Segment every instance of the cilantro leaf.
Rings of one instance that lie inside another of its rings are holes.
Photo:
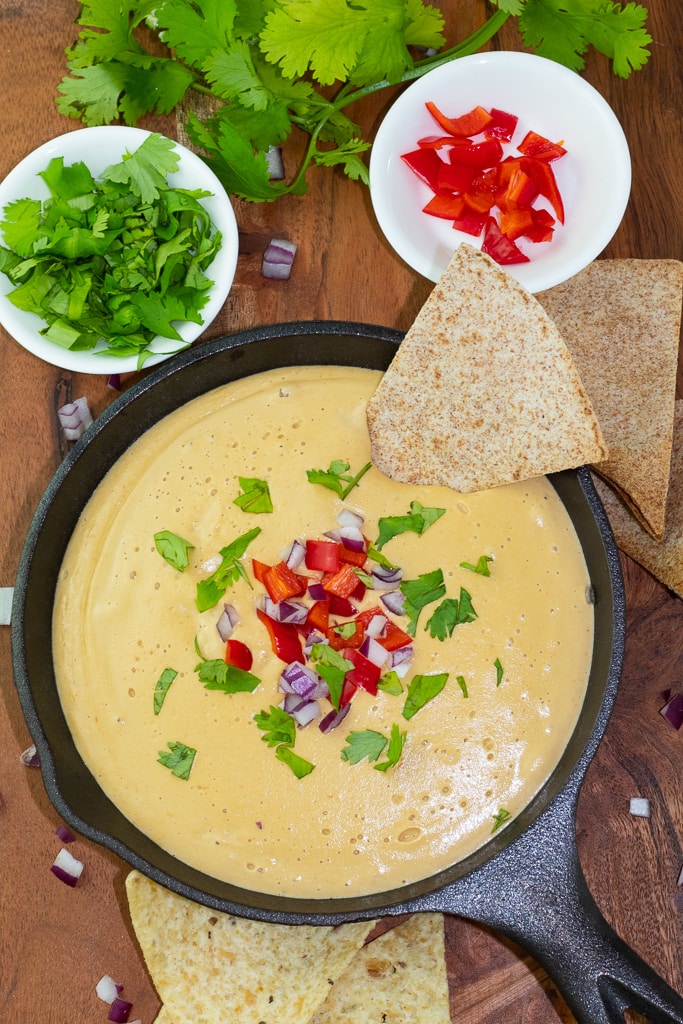
[[[174,680],[177,676],[177,671],[171,668],[166,668],[161,674],[155,685],[153,700],[153,710],[155,715],[159,714],[161,710],[169,689]]]
[[[233,502],[244,511],[256,514],[273,512],[273,507],[268,485],[266,481],[256,478],[239,477],[239,484],[243,492]]]
[[[312,763],[299,756],[287,744],[281,744],[276,749],[275,753],[277,759],[288,765],[298,779],[302,779],[313,771],[315,767]]]
[[[173,141],[152,132],[133,153],[125,153],[121,161],[106,168],[102,175],[102,179],[125,185],[132,195],[139,196],[143,203],[149,204],[158,199],[161,191],[167,187],[167,174],[177,171],[179,163],[179,154]]]
[[[239,692],[253,692],[261,681],[258,677],[247,671],[226,663],[224,659],[203,659],[195,668],[199,679],[204,685],[207,690],[217,690],[226,694],[231,694]]]
[[[456,676],[456,680],[463,694],[463,698],[468,698],[469,694],[465,678],[461,675]]]
[[[457,625],[474,621],[478,616],[474,609],[469,592],[461,587],[459,599],[447,598],[439,604],[424,628],[429,631],[432,636],[442,641],[451,636],[454,629]]]
[[[505,823],[511,816],[510,812],[502,807],[497,813],[493,815],[493,826],[490,833],[493,833]]]
[[[158,763],[162,764],[170,770],[174,776],[186,781],[188,780],[192,769],[197,752],[197,750],[179,741],[167,743],[169,751],[159,751]]]
[[[460,563],[460,567],[464,568],[475,573],[486,577],[490,576],[490,571],[488,565],[489,562],[493,561],[492,556],[485,555],[481,555],[476,564],[469,563],[464,561]]]
[[[410,507],[410,512],[402,516],[381,517],[378,522],[379,530],[378,538],[375,542],[375,546],[379,551],[391,539],[406,532],[412,532],[421,535],[440,518],[444,515],[446,510],[441,508],[427,508],[417,501],[412,501]]]
[[[330,701],[338,711],[345,676],[347,672],[353,668],[353,664],[328,644],[320,643],[312,645],[310,658],[314,665],[318,674],[327,682],[330,693]]]
[[[346,737],[347,746],[342,749],[340,755],[342,759],[354,765],[366,758],[370,761],[377,761],[387,745],[388,739],[380,732],[368,729],[363,731],[354,731]]]
[[[416,580],[403,580],[398,586],[404,597],[404,613],[408,616],[409,620],[406,630],[411,636],[415,636],[419,615],[423,607],[439,599],[445,595],[446,589],[441,568],[422,574]]]
[[[385,771],[389,768],[397,764],[401,757],[408,733],[398,731],[398,726],[394,723],[392,726],[386,760],[373,765],[376,770]]]
[[[154,540],[156,549],[166,562],[181,572],[189,565],[188,551],[193,549],[194,545],[171,531],[163,530],[154,534]]]
[[[402,713],[404,718],[408,720],[443,690],[448,678],[448,673],[436,673],[415,675],[408,686],[408,690]]]
[[[220,551],[222,561],[215,571],[208,577],[197,583],[196,604],[199,611],[204,611],[214,606],[223,595],[228,587],[242,578],[251,586],[249,579],[243,566],[239,560],[244,555],[249,544],[261,531],[260,527],[255,527],[232,542]]]
[[[496,658],[494,662],[494,666],[496,670],[496,687],[500,686],[503,679],[504,672],[503,667],[501,663],[499,658]]]
[[[269,711],[262,711],[253,716],[257,726],[264,734],[261,738],[270,748],[282,744],[293,746],[295,742],[296,726],[295,720],[281,708],[271,705]]]
[[[399,696],[403,691],[403,686],[399,676],[394,670],[390,670],[382,676],[378,682],[378,688],[392,696]]]
[[[332,460],[327,470],[317,469],[306,470],[309,483],[318,484],[332,490],[343,500],[347,497],[350,492],[359,482],[371,467],[372,463],[368,462],[355,474],[350,474],[350,464],[343,460]]]

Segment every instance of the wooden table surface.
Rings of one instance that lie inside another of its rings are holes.
[[[683,738],[659,714],[663,689],[681,687],[683,672],[683,603],[624,556],[628,625],[623,681],[607,733],[590,768],[580,798],[577,829],[580,858],[591,891],[609,923],[676,990],[683,993],[683,889],[676,884],[683,862]],[[0,1017],[20,1024],[106,1021],[107,1007],[95,996],[95,984],[105,972],[122,982],[143,1024],[151,1023],[160,1004],[142,962],[128,917],[124,889],[127,864],[82,838],[75,851],[86,866],[77,888],[65,887],[49,870],[60,844],[54,832],[60,820],[46,797],[39,770],[23,767],[18,755],[31,743],[12,681],[9,628],[0,628],[0,835],[6,863],[0,877]],[[261,205],[235,204],[242,242],[234,286],[221,314],[206,332],[206,338],[254,325],[313,318],[364,321],[405,330],[433,286],[408,269],[386,245],[373,219],[367,190],[326,169],[311,174],[309,195]],[[681,140],[683,4],[650,0],[651,61],[628,81],[613,77],[606,59],[590,56],[585,76],[613,106],[626,132],[633,160],[633,190],[626,216],[604,256],[680,259],[683,255],[681,210],[683,147]],[[40,362],[0,330],[0,587],[13,586],[22,544],[38,500],[66,451],[55,411],[64,401],[86,394],[96,415],[115,398],[103,377],[70,373]],[[56,87],[65,71],[64,48],[73,41],[79,5],[72,0],[4,0],[0,6],[0,179],[35,146],[79,125],[58,115],[54,102]],[[549,1024],[574,1020],[551,980],[524,951],[485,929],[456,918],[447,919],[447,938],[452,1018],[460,1024]],[[268,282],[259,275],[261,251],[273,236],[289,237],[299,244],[294,272],[289,282]],[[450,38],[462,38],[484,18],[484,0],[448,0],[440,5],[448,18]],[[392,96],[383,92],[351,113],[372,133]],[[653,811],[649,821],[629,815],[629,798],[648,797]],[[499,48],[522,48],[514,26],[508,23],[496,43]],[[143,124],[174,135],[173,119]]]

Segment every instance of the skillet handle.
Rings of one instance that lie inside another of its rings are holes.
[[[623,1010],[630,1007],[645,1016],[652,1024],[683,1024],[683,999],[615,933],[598,908],[588,888],[579,861],[574,828],[574,800],[570,798],[553,802],[530,827],[478,869],[440,890],[417,900],[425,908],[456,914],[487,925],[504,934],[531,953],[557,985],[578,1024],[624,1024]]]

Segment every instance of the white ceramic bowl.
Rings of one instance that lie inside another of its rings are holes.
[[[401,154],[417,148],[418,138],[441,133],[424,103],[433,101],[445,115],[455,118],[480,105],[504,110],[520,118],[510,146],[505,146],[505,155],[517,152],[516,145],[530,129],[554,141],[562,141],[568,153],[552,164],[565,209],[565,225],[557,225],[552,241],[543,243],[517,242],[531,261],[504,267],[530,292],[538,292],[567,280],[595,259],[612,238],[623,217],[631,188],[631,164],[627,141],[615,114],[599,93],[579,75],[554,61],[521,52],[491,52],[456,59],[416,79],[393,103],[378,130],[370,156],[370,191],[376,218],[386,238],[401,258],[424,277],[437,282],[455,249],[462,241],[480,247],[480,240],[453,229],[451,222],[421,212],[432,193],[401,159]]]
[[[7,203],[23,198],[47,199],[49,191],[39,174],[54,157],[62,156],[66,166],[82,159],[96,178],[109,166],[120,161],[124,153],[136,150],[150,133],[134,127],[103,126],[74,130],[45,143],[25,157],[0,184],[0,218]],[[218,314],[232,286],[238,256],[238,230],[232,205],[221,183],[201,158],[176,142],[176,149],[180,157],[178,170],[168,177],[170,185],[191,189],[204,189],[212,195],[201,201],[222,236],[221,248],[206,273],[214,283],[209,292],[209,300],[201,311],[203,324],[184,322],[174,324],[185,342],[190,343],[200,335]],[[45,361],[72,371],[103,374],[130,372],[137,369],[137,356],[119,358],[111,355],[97,355],[97,350],[72,352],[44,338],[38,331],[46,325],[36,315],[17,309],[6,296],[13,286],[5,274],[0,273],[0,322],[7,332],[26,349]],[[182,346],[168,338],[156,337],[149,346],[154,354],[145,361],[145,367],[156,365]]]

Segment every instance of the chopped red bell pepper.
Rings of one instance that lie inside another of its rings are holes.
[[[498,193],[497,204],[502,211],[514,209],[521,207],[530,207],[539,194],[539,190],[534,182],[521,167],[517,166],[512,172],[503,191]]]
[[[551,214],[545,209],[531,209],[533,223],[532,227],[525,232],[525,237],[534,243],[547,242],[551,241],[554,233],[555,220]]]
[[[390,652],[400,649],[413,643],[413,638],[396,624],[392,620],[388,620],[387,624],[382,633],[377,639],[381,646]]]
[[[356,615],[357,609],[355,605],[349,600],[338,596],[334,594],[330,594],[329,603],[330,601],[330,614],[342,618],[351,618]]]
[[[529,131],[518,145],[518,150],[525,156],[531,157],[549,162],[560,158],[566,154],[567,150],[559,143],[553,142],[533,131]]]
[[[519,263],[530,262],[529,257],[518,248],[515,244],[503,234],[495,218],[489,216],[484,229],[484,237],[482,243],[482,250],[501,265],[510,265]]]
[[[423,208],[423,211],[432,215],[443,219],[452,220],[463,214],[465,207],[465,203],[462,196],[453,194],[447,194],[443,195],[434,195]]]
[[[339,545],[339,559],[340,563],[347,563],[361,569],[367,560],[367,550],[356,551],[347,547],[343,543]]]
[[[227,664],[248,672],[251,668],[253,664],[253,656],[251,650],[246,644],[239,640],[230,638],[226,642],[226,647],[224,659]]]
[[[256,579],[263,584],[266,574],[271,567],[269,564],[261,562],[255,559],[252,559],[252,571]]]
[[[439,149],[452,145],[454,140],[452,135],[445,136],[427,136],[423,137],[418,140],[418,146],[422,148]]]
[[[451,148],[449,158],[452,164],[465,166],[480,170],[497,166],[501,160],[503,155],[502,145],[498,139],[493,138],[477,143],[471,143],[467,145],[458,145]]]
[[[498,176],[496,168],[491,168],[475,175],[469,188],[465,192],[463,197],[468,208],[479,213],[487,213],[495,204],[498,191]]]
[[[346,660],[351,661],[354,667],[346,673],[345,679],[362,688],[374,696],[377,692],[379,681],[381,677],[381,668],[376,665],[354,648],[346,647],[342,651],[342,655]]]
[[[276,603],[297,596],[303,595],[306,591],[308,581],[294,572],[285,562],[281,561],[268,569],[263,578],[263,584],[266,588],[271,599]]]
[[[453,225],[454,229],[476,237],[480,235],[485,224],[488,218],[487,212],[480,213],[471,210],[465,209],[460,217],[454,218]]]
[[[539,193],[549,200],[559,222],[564,224],[564,209],[562,200],[553,170],[548,162],[542,159],[525,157],[522,161],[522,169],[529,177],[538,189]]]
[[[341,598],[350,598],[357,588],[360,581],[354,567],[346,562],[335,573],[323,578],[322,583],[324,590],[328,593]]]
[[[490,113],[492,120],[486,128],[484,133],[489,137],[497,138],[502,142],[510,142],[518,122],[517,116],[496,108],[491,108]]]
[[[290,623],[281,623],[268,617],[261,609],[257,609],[257,616],[268,631],[271,641],[272,649],[277,656],[287,664],[294,661],[305,664],[301,641],[297,627]]]
[[[326,635],[329,626],[330,610],[330,604],[329,599],[314,602],[309,608],[306,621],[308,626],[317,630]]]
[[[433,102],[428,101],[425,105],[436,122],[446,131],[453,136],[470,137],[478,134],[486,129],[493,119],[490,113],[479,105],[456,119],[446,116]]]
[[[401,159],[410,167],[413,172],[435,192],[439,192],[438,178],[441,164],[444,162],[435,150],[430,148],[420,148],[412,152],[401,155]]]
[[[356,649],[361,646],[365,638],[365,632],[362,624],[355,622],[350,623],[342,623],[335,627],[329,627],[326,635],[331,647],[335,650],[340,651],[347,647]],[[346,629],[341,627],[348,627],[354,625],[354,631],[351,635],[346,635]]]
[[[439,170],[437,181],[439,189],[449,192],[466,192],[470,187],[476,172],[473,167],[442,161],[443,166]]]
[[[340,546],[336,541],[306,540],[305,562],[307,569],[329,573],[335,573],[339,568],[339,550]]]
[[[527,207],[517,209],[502,210],[500,217],[500,227],[503,234],[508,238],[513,241],[522,236],[527,237],[527,232],[533,228],[534,224],[532,210]]]
[[[349,678],[349,674],[347,673],[342,684],[342,688],[340,698],[339,705],[340,709],[350,703],[358,688],[358,685]]]

